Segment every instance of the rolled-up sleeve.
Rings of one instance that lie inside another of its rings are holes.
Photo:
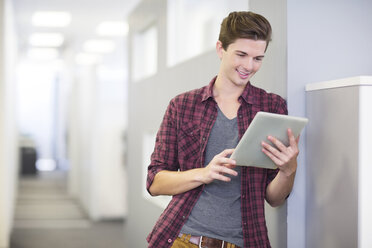
[[[148,191],[153,181],[155,176],[159,171],[164,170],[168,170],[177,171],[179,167],[177,156],[178,151],[177,142],[177,125],[176,116],[177,114],[175,100],[173,99],[168,106],[166,112],[164,116],[158,132],[156,136],[156,141],[154,150],[151,156],[151,162],[148,168],[147,180],[146,187]]]

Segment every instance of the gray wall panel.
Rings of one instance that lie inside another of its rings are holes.
[[[359,87],[346,87],[333,89],[313,91],[307,93],[307,114],[310,120],[308,127],[306,173],[307,177],[306,188],[306,247],[338,247],[343,248],[358,247],[358,174],[359,128],[359,100]]]

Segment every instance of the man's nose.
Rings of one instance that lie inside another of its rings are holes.
[[[248,71],[252,71],[254,63],[253,58],[246,58],[246,60],[244,62],[244,69]]]

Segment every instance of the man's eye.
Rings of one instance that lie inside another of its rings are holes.
[[[238,56],[243,57],[246,55],[244,54],[237,54]]]

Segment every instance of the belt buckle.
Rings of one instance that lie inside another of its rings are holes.
[[[200,236],[199,244],[199,248],[205,248],[201,246],[202,240],[203,240],[203,236]],[[222,240],[222,243],[221,248],[225,247],[224,246],[224,240]]]
[[[203,237],[204,236],[200,236],[199,242],[199,246],[197,247],[202,248],[201,245]]]

